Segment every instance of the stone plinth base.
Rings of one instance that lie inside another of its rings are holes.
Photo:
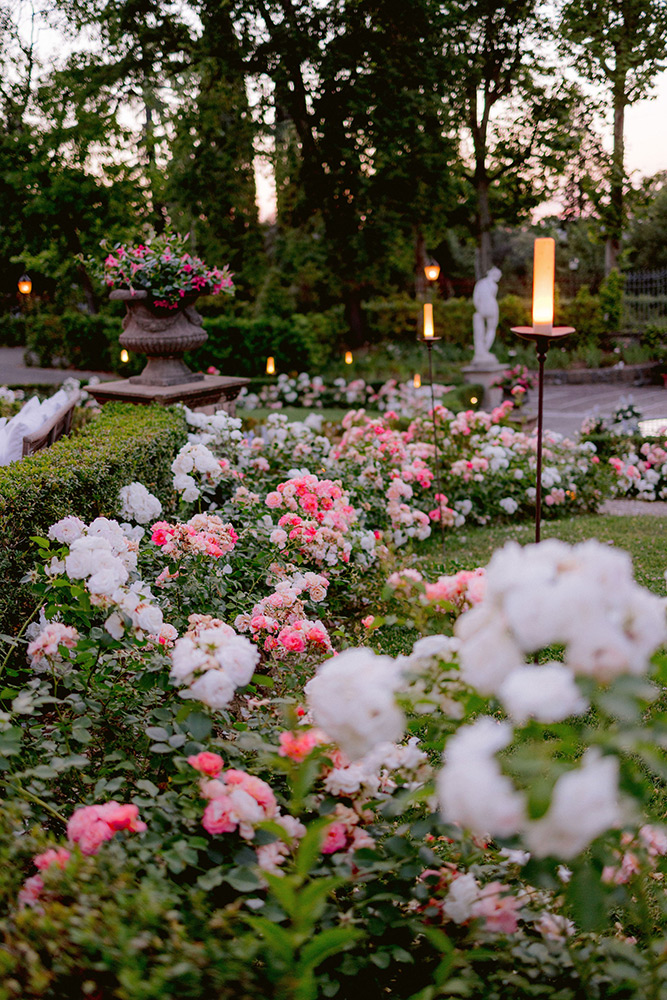
[[[484,389],[484,396],[480,403],[481,408],[488,411],[500,405],[502,398],[502,389],[491,385],[506,368],[496,360],[492,359],[488,361],[474,361],[469,365],[463,368],[464,381],[469,384],[481,384]]]
[[[216,408],[224,410],[233,416],[235,412],[234,401],[242,387],[249,383],[249,379],[236,377],[205,375],[201,381],[168,386],[158,386],[133,383],[130,379],[109,382],[86,388],[101,405],[109,401],[126,402],[139,405],[146,405],[156,403],[166,406],[181,402],[191,409]]]

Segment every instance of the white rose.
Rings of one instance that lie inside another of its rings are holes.
[[[561,721],[573,715],[581,714],[587,710],[588,703],[579,690],[572,672],[561,663],[550,663],[543,665],[528,665],[517,668],[505,678],[498,691],[499,698],[507,712],[516,722],[523,723],[529,718],[533,718],[540,722],[549,723]]]
[[[601,757],[595,750],[590,750],[584,756],[582,766],[561,776],[556,782],[549,809],[542,819],[528,824],[525,836],[530,851],[538,857],[553,856],[566,859],[574,858],[602,833],[619,825],[622,819],[618,796],[618,760],[613,757]]]
[[[305,687],[307,699],[317,725],[326,731],[352,760],[360,758],[377,744],[383,742],[396,742],[401,738],[404,728],[404,717],[394,698],[401,680],[398,665],[390,657],[377,655],[371,650],[363,647],[348,650],[322,664],[316,675]]]

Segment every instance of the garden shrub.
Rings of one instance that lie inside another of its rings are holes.
[[[564,325],[571,326],[575,328],[579,340],[587,340],[597,344],[605,331],[605,324],[602,317],[600,297],[591,293],[589,287],[584,285],[578,291],[574,299],[563,303],[560,319]]]
[[[28,592],[17,589],[22,576],[31,568],[35,551],[30,537],[46,533],[48,526],[66,515],[76,515],[88,521],[98,516],[117,515],[119,489],[132,479],[139,480],[163,499],[171,494],[171,461],[186,439],[185,421],[181,410],[171,408],[135,406],[110,402],[105,406],[100,416],[83,428],[81,432],[27,458],[0,469],[0,578],[3,584],[0,600],[0,630],[6,631],[10,622],[16,622],[29,604]]]
[[[624,277],[614,268],[605,278],[600,287],[599,295],[600,311],[606,333],[615,333],[621,329],[623,312],[623,297]]]
[[[417,335],[421,304],[412,298],[404,298],[372,300],[364,304],[364,312],[368,326],[368,340],[373,343],[398,340],[415,339]],[[474,310],[470,300],[463,298],[453,298],[446,300],[435,300],[434,305],[434,322],[436,335],[446,338],[447,342],[465,346],[472,343],[472,318]]]
[[[0,344],[10,347],[23,345],[25,343],[26,331],[26,319],[25,315],[2,314],[0,317]]]
[[[258,375],[264,372],[267,356],[274,356],[277,370],[306,370],[312,365],[317,368],[327,357],[326,343],[329,336],[326,320],[314,316],[294,317],[287,319],[270,316],[251,318],[220,316],[204,320],[204,327],[208,334],[208,341],[196,351],[186,356],[187,363],[195,370],[213,365],[224,375]],[[322,342],[317,334],[322,333]]]

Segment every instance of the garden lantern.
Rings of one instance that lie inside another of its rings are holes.
[[[421,375],[418,373],[416,373],[413,378],[413,387],[416,388],[420,388],[422,383],[421,382]]]
[[[266,374],[271,375],[275,374],[275,361],[273,356],[268,356],[266,364]]]
[[[433,343],[441,338],[434,335],[433,306],[429,301],[423,305],[423,336],[422,340],[426,345],[428,352],[429,375],[431,390],[431,413],[433,426],[434,444],[434,453],[436,472],[437,495],[441,498],[437,500],[437,508],[440,514],[439,518],[441,533],[441,539],[443,559],[443,564],[445,557],[445,547],[444,524],[442,516],[442,485],[436,413],[432,359],[432,351]],[[422,377],[415,375],[413,383],[417,388],[416,378],[419,378],[419,385]]]
[[[127,350],[123,349],[120,354],[120,359],[122,363],[126,363],[129,362],[129,354]]]
[[[345,354],[344,358],[345,364],[350,365],[353,363],[353,357],[352,352],[348,350]]]
[[[430,340],[434,339],[433,307],[432,303],[425,303],[423,307],[423,335],[425,340]]]
[[[32,288],[32,282],[30,276],[27,274],[23,274],[20,278],[18,282],[18,289],[21,294],[26,295],[30,295]]]
[[[512,331],[524,339],[534,341],[536,345],[538,364],[538,404],[537,447],[535,541],[540,542],[541,528],[542,454],[544,367],[548,348],[552,340],[559,339],[575,331],[573,327],[554,327],[555,240],[551,238],[540,238],[535,240],[534,249],[534,258],[532,327],[512,327]]]
[[[436,260],[430,259],[424,267],[424,272],[426,279],[430,282],[436,282],[440,273],[440,267]]]

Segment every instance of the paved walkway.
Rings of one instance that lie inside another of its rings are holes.
[[[595,408],[604,416],[608,416],[623,397],[630,397],[645,419],[667,417],[667,388],[660,386],[636,386],[617,384],[545,385],[544,393],[545,427],[563,434],[572,435],[580,428],[583,418]],[[0,385],[25,386],[44,384],[59,385],[69,376],[86,380],[94,375],[103,380],[111,380],[119,376],[110,373],[31,367],[26,367],[23,362],[24,349],[20,347],[10,348],[0,346]],[[536,413],[537,395],[533,390],[526,412]]]
[[[546,428],[570,436],[579,430],[584,417],[595,409],[603,416],[609,416],[623,397],[632,401],[644,419],[663,418],[667,421],[667,388],[660,386],[636,386],[616,384],[545,385],[544,389],[544,424]],[[530,396],[530,401],[526,408],[528,413],[536,413],[537,405],[537,391],[533,390]]]
[[[20,386],[49,385],[60,385],[68,378],[72,377],[85,381],[89,380],[92,376],[96,376],[102,381],[118,378],[116,374],[90,371],[78,371],[70,369],[29,367],[25,365],[23,359],[24,347],[0,347],[0,385],[16,387]]]

